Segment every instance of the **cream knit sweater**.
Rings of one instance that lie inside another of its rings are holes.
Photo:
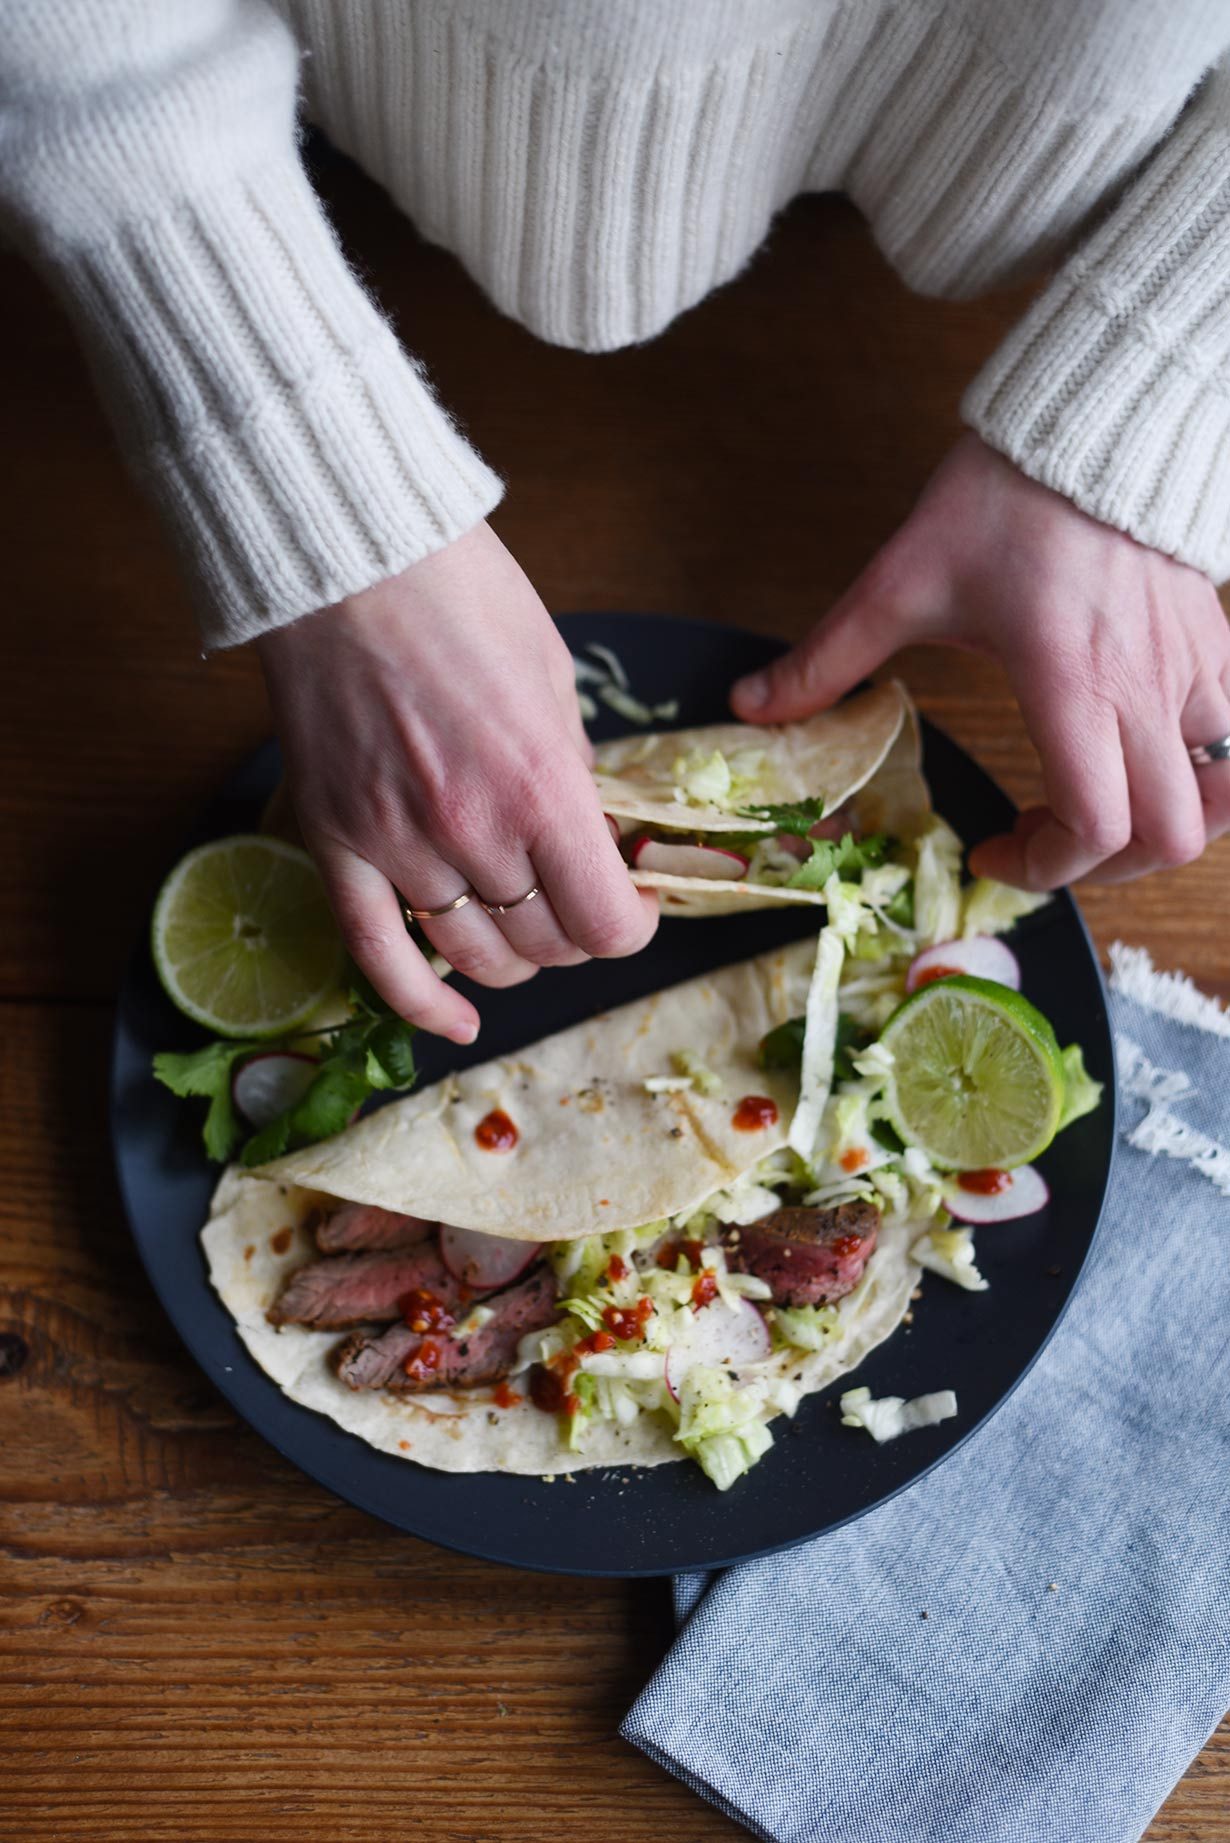
[[[1094,515],[1221,578],[1230,564],[1230,0],[102,0],[0,0],[0,204],[6,226],[43,264],[77,321],[128,454],[159,500],[201,586],[207,643],[233,644],[389,575],[460,534],[496,504],[501,484],[455,429],[346,263],[299,163],[294,130],[299,76],[309,116],[385,185],[426,236],[452,248],[497,305],[546,339],[596,352],[647,339],[743,266],[783,203],[800,192],[841,189],[863,210],[886,257],[916,290],[960,297],[1058,260],[1054,279],[967,392],[963,414],[988,442]]]

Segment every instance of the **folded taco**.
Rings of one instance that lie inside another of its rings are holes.
[[[779,904],[822,904],[824,884],[834,869],[879,862],[905,847],[929,819],[930,799],[920,768],[917,719],[904,688],[895,682],[873,687],[803,722],[762,728],[732,723],[620,739],[597,747],[594,774],[604,808],[637,885],[659,891],[663,909],[673,915],[710,915]]]
[[[814,937],[637,1001],[390,1105],[336,1137],[253,1172],[233,1169],[223,1177],[203,1239],[212,1279],[255,1361],[291,1396],[381,1449],[439,1469],[543,1474],[614,1463],[655,1464],[691,1456],[725,1488],[773,1442],[767,1422],[854,1366],[902,1320],[918,1271],[908,1251],[919,1230],[902,1191],[891,1209],[876,1189],[837,1170],[838,1187],[816,1193],[816,1170],[791,1148],[801,1095],[798,1056],[761,1055],[761,1044],[805,1015],[831,1067],[837,1020],[837,988],[819,994]]]

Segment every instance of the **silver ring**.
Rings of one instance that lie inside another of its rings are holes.
[[[406,902],[405,913],[414,920],[436,919],[455,911],[468,904],[475,893],[472,889],[468,889],[449,903],[433,908],[415,908]]]
[[[1188,748],[1189,757],[1194,765],[1203,765],[1230,760],[1230,734],[1206,744],[1195,745]]]
[[[496,915],[503,914],[534,899],[540,892],[540,886],[535,885],[519,897],[505,903],[488,903],[479,897],[480,904],[489,915]]]

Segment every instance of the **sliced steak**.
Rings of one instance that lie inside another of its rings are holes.
[[[322,1254],[359,1251],[387,1251],[413,1246],[427,1239],[434,1225],[412,1215],[403,1215],[373,1206],[345,1203],[322,1218],[316,1226],[315,1237],[317,1246]]]
[[[397,1252],[371,1252],[334,1255],[297,1269],[267,1315],[270,1324],[297,1324],[321,1331],[394,1321],[400,1316],[399,1301],[416,1288],[428,1291],[451,1309],[461,1304],[462,1288],[444,1265],[434,1239]]]
[[[787,1308],[826,1303],[840,1298],[854,1289],[876,1244],[880,1221],[880,1209],[861,1199],[830,1208],[786,1205],[751,1225],[723,1227],[722,1238],[730,1268],[759,1277],[771,1287],[773,1303]]]
[[[511,1373],[520,1339],[528,1333],[548,1326],[557,1316],[557,1292],[554,1274],[543,1264],[515,1286],[484,1302],[495,1315],[482,1327],[463,1336],[431,1334],[421,1337],[401,1323],[378,1335],[359,1332],[344,1341],[332,1355],[337,1376],[353,1390],[382,1389],[411,1393],[474,1387],[497,1382]]]

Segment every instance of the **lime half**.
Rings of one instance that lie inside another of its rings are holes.
[[[880,1038],[893,1053],[894,1063],[886,1094],[892,1124],[906,1144],[921,1147],[938,1166],[956,1169],[1009,1168],[1029,1162],[1047,1147],[1058,1129],[1065,1089],[1064,1067],[1055,1035],[1047,1019],[1018,992],[991,980],[958,974],[930,982],[905,1001],[891,1017]]]
[[[183,1012],[224,1037],[265,1037],[287,1032],[305,1019],[336,986],[341,958],[340,939],[317,871],[306,852],[273,838],[243,835],[213,841],[187,854],[170,874],[157,897],[152,924],[152,951],[159,977],[168,995]]]

